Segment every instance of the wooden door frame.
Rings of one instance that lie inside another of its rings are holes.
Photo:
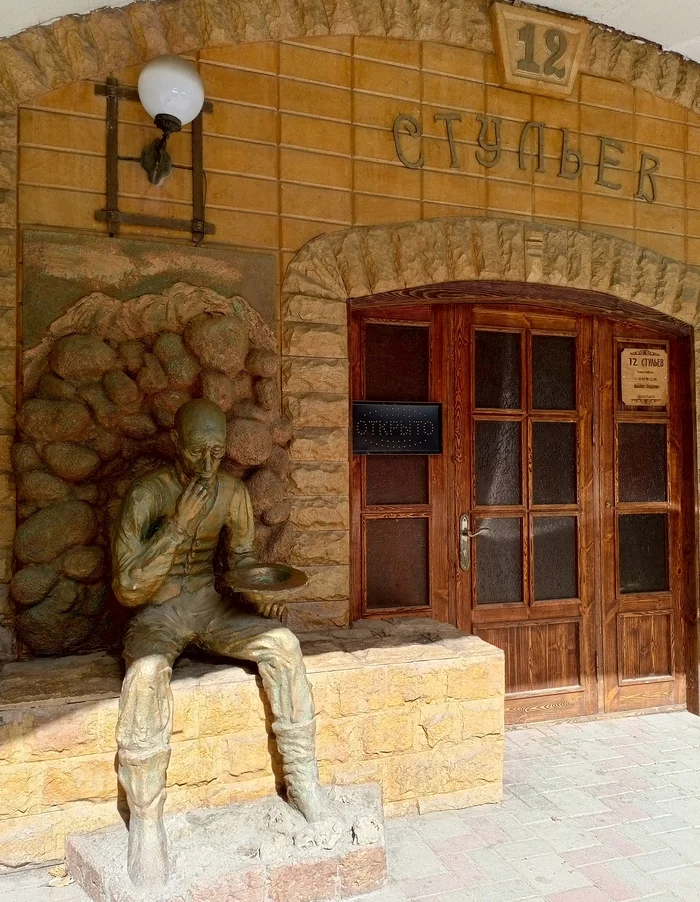
[[[454,622],[453,550],[449,540],[449,528],[453,521],[450,461],[452,457],[449,447],[454,430],[453,413],[449,405],[444,405],[442,427],[445,445],[445,453],[428,457],[429,501],[427,505],[380,505],[384,510],[368,508],[365,498],[365,481],[366,457],[353,454],[350,446],[350,492],[351,504],[350,533],[352,549],[362,549],[363,553],[350,554],[350,595],[352,619],[373,619],[391,616],[433,617],[444,622]],[[372,610],[365,606],[364,544],[365,540],[363,525],[367,518],[392,518],[398,515],[426,514],[429,521],[429,548],[447,547],[448,556],[431,554],[428,562],[430,605],[420,608],[412,607]],[[394,306],[386,308],[379,305],[363,308],[361,317],[348,312],[348,328],[350,352],[350,401],[365,397],[364,358],[366,324],[411,324],[429,328],[429,401],[442,401],[453,376],[453,364],[449,350],[451,339],[449,331],[451,317],[444,315],[448,308],[439,309],[429,305],[411,304],[400,311]]]
[[[699,533],[698,462],[694,360],[692,349],[693,328],[662,313],[598,292],[530,283],[479,281],[423,286],[348,299],[348,314],[349,353],[351,372],[358,366],[358,351],[352,330],[354,312],[372,307],[390,308],[395,306],[460,304],[503,305],[544,309],[552,313],[578,313],[590,316],[596,315],[659,329],[687,339],[679,343],[683,349],[688,377],[683,383],[694,414],[692,424],[682,424],[685,492],[683,498],[685,550],[692,564],[686,568],[684,591],[685,609],[683,613],[687,627],[685,653],[681,652],[686,664],[686,702],[688,710],[700,715],[698,613],[699,607],[697,570]],[[455,593],[451,576],[448,604],[440,604],[440,618],[456,624]],[[355,555],[351,549],[351,599],[357,596]],[[443,330],[444,360],[450,359],[449,348],[457,337]],[[351,537],[355,537],[356,505],[351,503]],[[448,507],[454,507],[454,487],[448,486]],[[354,495],[356,478],[351,477],[351,502]],[[449,522],[454,520],[454,511],[445,509]],[[449,416],[458,419],[461,412],[450,410]],[[445,450],[452,457],[456,449],[450,447]],[[353,606],[353,619],[361,613]],[[445,434],[454,434],[456,430],[447,428]],[[433,609],[433,616],[438,616],[438,609]],[[603,660],[599,654],[599,668]]]

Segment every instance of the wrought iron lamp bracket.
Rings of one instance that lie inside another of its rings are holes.
[[[110,237],[118,236],[121,224],[172,229],[191,232],[193,243],[200,244],[206,234],[215,234],[215,226],[205,221],[205,198],[203,156],[203,132],[202,115],[213,111],[213,102],[205,100],[202,111],[192,122],[192,216],[190,220],[122,212],[119,208],[119,160],[133,161],[131,157],[120,157],[118,143],[118,106],[120,100],[140,102],[136,88],[119,85],[117,79],[109,78],[106,83],[95,85],[95,94],[106,97],[106,208],[95,211],[95,220],[106,223]]]

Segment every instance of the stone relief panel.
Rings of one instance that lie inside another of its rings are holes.
[[[142,295],[125,301],[97,291],[81,299],[44,330],[44,338],[24,353],[24,400],[18,412],[18,438],[12,451],[19,499],[12,595],[17,607],[16,626],[18,638],[35,654],[61,654],[116,645],[124,622],[108,586],[110,532],[123,494],[131,479],[175,455],[170,435],[176,410],[191,397],[208,397],[225,410],[229,423],[225,467],[247,482],[256,516],[257,555],[264,560],[285,560],[291,549],[290,505],[285,494],[291,426],[280,414],[279,361],[274,333],[243,297],[226,297],[208,288],[178,282],[160,293]]]
[[[122,301],[146,294],[159,294],[186,275],[188,284],[212,289],[225,296],[240,295],[273,328],[276,321],[277,289],[277,264],[274,254],[230,249],[220,250],[203,247],[194,248],[184,243],[163,242],[28,229],[22,234],[23,277],[22,299],[23,309],[23,343],[25,349],[35,346],[51,323],[82,297],[100,290]]]

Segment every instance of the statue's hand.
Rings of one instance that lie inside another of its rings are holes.
[[[200,516],[209,498],[210,486],[198,479],[193,479],[183,490],[177,502],[173,519],[176,526],[180,531],[188,531],[189,525]]]
[[[285,612],[285,604],[278,602],[256,602],[256,608],[259,614],[264,617],[270,619],[282,620]]]
[[[266,592],[257,592],[253,590],[243,592],[243,594],[248,603],[253,606],[256,612],[261,616],[270,619],[276,619],[282,621],[285,615],[286,605],[278,599],[274,599],[270,598],[270,593]]]

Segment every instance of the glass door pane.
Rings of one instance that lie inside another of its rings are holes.
[[[535,517],[533,522],[534,568],[534,601],[573,599],[578,598],[577,545],[577,517]]]
[[[552,505],[575,504],[577,500],[577,459],[576,422],[547,422],[535,421],[532,427],[533,505]]]
[[[517,421],[486,421],[480,420],[475,422],[475,492],[477,505],[519,505],[521,501],[521,423]]]
[[[618,484],[619,502],[663,502],[667,500],[667,428],[665,424],[628,422],[620,422],[618,426]]]
[[[521,333],[476,330],[474,343],[475,349],[475,407],[482,409],[521,409]]]
[[[532,407],[536,410],[576,410],[576,338],[568,336],[532,335]]]
[[[476,596],[477,604],[519,603],[523,601],[522,584],[522,560],[523,556],[522,523],[521,519],[511,518],[491,518],[478,520],[476,543],[476,565],[477,575]]]
[[[669,591],[667,559],[668,552],[667,541],[667,514],[644,514],[632,515],[626,514],[619,517],[619,571],[620,590],[622,594],[643,594]]]
[[[366,519],[366,549],[367,571],[366,579],[367,607],[371,610],[387,608],[418,607],[428,605],[428,518],[398,518],[394,519]]]

